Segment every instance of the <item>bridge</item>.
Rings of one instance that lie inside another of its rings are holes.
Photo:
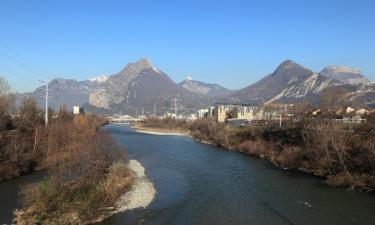
[[[121,116],[117,118],[112,117],[108,117],[110,123],[134,123],[144,121],[144,119],[147,117],[143,116],[139,116],[138,118],[130,116],[131,115],[124,115],[122,116]]]

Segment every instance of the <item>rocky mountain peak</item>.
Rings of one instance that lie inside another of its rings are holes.
[[[144,58],[143,58],[134,63],[130,63],[118,74],[123,75],[134,74],[138,74],[144,70],[148,69],[152,69],[153,70],[159,74],[161,74],[161,73],[148,59]]]
[[[313,71],[307,69],[291,60],[287,60],[283,62],[282,62],[271,75],[275,81],[277,83],[281,82],[282,83],[286,82],[290,82],[298,80],[303,79],[313,74]]]
[[[219,97],[224,96],[230,94],[231,91],[217,84],[206,83],[199,81],[193,80],[192,76],[188,76],[185,80],[178,84],[180,85],[180,86],[189,91],[196,94],[209,96],[214,97]]]
[[[345,66],[326,66],[319,74],[325,77],[326,77],[340,81],[347,84],[355,84],[353,85],[360,84],[364,84],[366,85],[370,83],[368,79],[363,76],[361,70],[359,69],[349,67]]]
[[[139,60],[134,64],[137,64],[143,67],[148,68],[153,66],[151,62],[146,58],[143,58]]]
[[[273,74],[274,75],[281,75],[287,72],[288,71],[296,71],[294,72],[306,71],[307,69],[291,60],[286,60],[283,62],[278,66]],[[312,74],[312,71],[311,72]]]

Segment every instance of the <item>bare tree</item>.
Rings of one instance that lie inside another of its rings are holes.
[[[10,113],[14,105],[14,99],[10,94],[10,87],[7,81],[1,77],[0,78],[0,132],[6,129],[9,125],[11,118],[11,117]]]
[[[38,105],[37,100],[36,102],[35,98],[29,97],[24,97],[22,101],[21,105],[19,108],[19,116],[16,121],[18,130],[25,133],[36,130],[35,129],[36,125],[42,121],[42,112]]]
[[[4,96],[10,94],[10,86],[9,84],[4,78],[0,77],[0,96]]]

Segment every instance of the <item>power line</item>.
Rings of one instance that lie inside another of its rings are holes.
[[[0,48],[0,53],[1,53],[10,59],[14,62],[20,65],[25,69],[28,70],[33,73],[38,77],[35,78],[41,79],[43,77],[42,75],[35,71],[31,68],[22,62],[15,58],[11,56],[2,50]]]
[[[34,74],[34,78],[35,77],[41,82],[45,84],[45,96],[40,96],[45,99],[45,127],[49,126],[48,125],[48,103],[49,99],[54,98],[58,98],[55,96],[50,96],[49,93],[51,91],[49,88],[49,84],[50,82],[47,78],[45,81],[44,77],[48,77],[49,76],[45,76],[41,73],[37,71],[33,68],[22,61],[12,56],[6,52],[4,50],[0,49],[0,53],[1,53],[27,70]]]
[[[8,72],[10,74],[8,75],[14,76],[22,80],[27,81],[35,81],[35,79],[33,79],[27,76],[20,75],[19,72],[14,71],[14,70],[9,68],[6,66],[2,64],[0,64],[0,68],[4,69],[3,70]]]
[[[5,45],[0,45],[0,47],[4,47],[2,48],[0,48],[0,53],[5,56],[9,58],[12,61],[19,65],[23,68],[28,72],[32,72],[30,73],[34,74],[34,78],[41,79],[51,78],[48,76],[47,76],[39,71],[35,70],[36,69],[23,61],[27,61],[25,60],[24,60],[17,54],[14,53],[12,50],[13,54],[9,54],[9,52],[5,51],[4,48],[6,48],[10,50],[10,48],[3,46]],[[15,56],[17,55],[17,57]]]

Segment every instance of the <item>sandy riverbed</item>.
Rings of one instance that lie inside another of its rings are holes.
[[[189,136],[189,133],[186,131],[174,130],[159,128],[152,128],[136,125],[132,127],[138,132],[141,133],[154,135],[169,136]]]
[[[138,161],[134,160],[129,160],[128,168],[132,170],[136,175],[134,183],[131,189],[122,196],[116,204],[116,208],[112,214],[114,214],[128,210],[139,208],[146,208],[152,201],[156,195],[156,191],[152,182],[146,177],[144,168]]]

